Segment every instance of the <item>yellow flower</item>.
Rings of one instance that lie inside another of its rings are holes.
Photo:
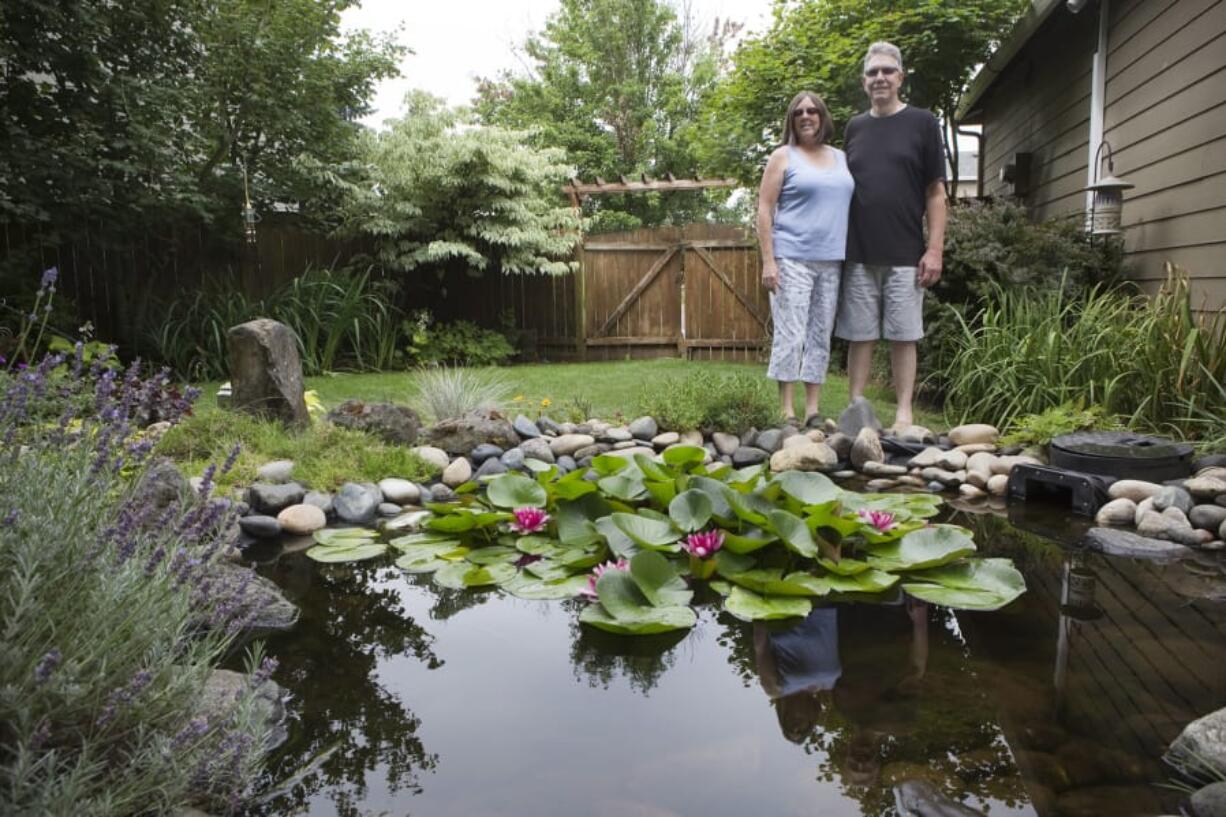
[[[543,407],[548,407],[552,402],[548,397],[541,399],[540,405]]]
[[[523,394],[517,394],[512,399],[513,402],[519,402],[524,400],[525,398]]]

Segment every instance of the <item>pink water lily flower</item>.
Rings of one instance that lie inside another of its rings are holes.
[[[883,533],[893,529],[896,525],[894,514],[886,511],[866,510],[861,509],[858,513],[861,519],[867,522],[871,525],[879,532]]]
[[[628,560],[624,558],[620,558],[615,562],[608,562],[595,566],[588,578],[587,586],[580,591],[584,595],[594,598],[597,597],[596,582],[608,570],[629,571],[630,567]]]
[[[542,509],[534,507],[522,507],[512,511],[516,520],[508,525],[511,531],[521,534],[530,534],[537,533],[545,529],[551,517]]]
[[[709,531],[690,534],[686,540],[686,549],[694,556],[701,558],[708,558],[721,548],[724,542],[724,534],[721,530],[716,529]]]

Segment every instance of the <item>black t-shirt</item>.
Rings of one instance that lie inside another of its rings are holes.
[[[926,189],[931,182],[945,177],[942,139],[936,117],[927,110],[908,106],[888,117],[873,117],[867,112],[854,116],[845,129],[845,149],[848,165],[855,181],[855,189],[851,203],[846,258],[848,262],[896,266],[916,266],[924,252],[923,219],[926,207]]]

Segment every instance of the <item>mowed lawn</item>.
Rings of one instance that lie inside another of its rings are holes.
[[[567,409],[577,405],[590,406],[594,416],[611,420],[619,415],[627,419],[636,417],[642,393],[700,369],[717,372],[745,372],[765,376],[765,365],[756,363],[700,362],[669,358],[605,362],[526,364],[485,370],[505,380],[510,399],[506,407],[512,414],[519,408],[531,417],[542,412],[564,421]],[[412,403],[418,394],[415,371],[359,374],[336,374],[307,378],[306,387],[316,392],[326,408],[331,408],[348,399],[377,400]],[[832,373],[823,388],[821,407],[823,415],[834,417],[848,404],[847,379]],[[891,389],[870,385],[869,395],[881,421],[887,427],[893,423],[895,407]],[[943,422],[939,413],[917,407],[917,422],[933,428],[941,428]],[[215,384],[203,384],[202,409],[214,406]],[[803,390],[797,388],[796,413],[803,416]]]

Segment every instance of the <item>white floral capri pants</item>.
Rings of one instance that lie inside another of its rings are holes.
[[[843,261],[805,261],[777,258],[779,277],[777,289],[771,296],[771,309],[774,327],[771,353],[767,377],[782,382],[824,383],[830,356],[830,341],[837,307]]]

